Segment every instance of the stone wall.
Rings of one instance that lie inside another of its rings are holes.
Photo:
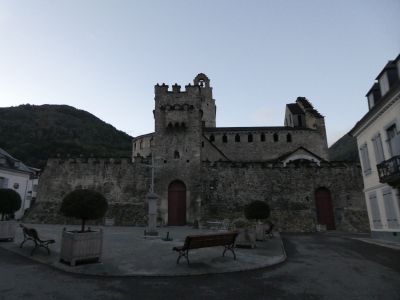
[[[282,164],[260,163],[202,162],[199,169],[191,166],[184,160],[178,159],[174,162],[160,162],[155,169],[155,191],[159,197],[158,206],[159,218],[165,224],[168,219],[168,187],[173,180],[181,180],[187,186],[187,220],[189,224],[199,220],[219,219],[243,217],[243,206],[253,200],[266,200],[270,205],[272,210],[271,217],[280,231],[297,231],[305,232],[314,231],[316,223],[315,190],[321,187],[329,189],[332,197],[336,226],[337,230],[352,231],[368,231],[368,220],[362,190],[362,181],[359,166],[340,163],[325,163],[320,166],[305,164],[296,165],[290,164],[284,168]],[[104,194],[109,203],[107,218],[113,218],[116,225],[145,225],[147,212],[145,198],[150,185],[150,173],[149,162],[145,160],[132,163],[127,159],[80,159],[50,159],[42,175],[39,186],[37,202],[26,218],[27,222],[52,223],[77,223],[77,220],[66,219],[58,214],[62,199],[69,192],[77,188],[92,188]]]
[[[202,160],[215,161],[215,147],[221,152],[230,160],[238,162],[261,161],[266,161],[276,159],[284,154],[295,150],[302,146],[322,158],[328,160],[328,154],[325,146],[326,142],[325,138],[319,131],[305,128],[277,127],[256,127],[242,128],[206,128],[204,134],[205,138],[212,143],[214,147],[210,147],[209,143],[205,142],[202,151]],[[240,138],[239,142],[234,139],[238,136]],[[279,139],[274,141],[274,135]],[[227,160],[222,157],[221,160]]]
[[[150,186],[150,168],[143,163],[131,163],[129,159],[101,159],[91,158],[63,159],[59,159],[49,159],[40,179],[36,203],[26,218],[25,221],[44,223],[70,223],[74,220],[67,220],[58,213],[63,197],[68,193],[77,188],[89,188],[101,192],[108,199],[109,207],[106,217],[115,219],[115,225],[145,225],[147,211],[145,205],[145,198]]]
[[[216,163],[203,163],[203,176],[202,215],[204,219],[216,218],[220,219],[227,218],[243,217],[243,211],[244,205],[254,200],[263,200],[268,202],[271,208],[271,217],[280,231],[297,231],[306,232],[315,230],[316,222],[316,210],[314,192],[321,187],[325,187],[331,192],[336,228],[345,231],[368,231],[368,219],[362,191],[363,186],[360,167],[356,165],[337,164],[333,163],[324,164],[320,167],[311,165],[290,166],[284,167],[266,163],[240,163],[218,162]]]

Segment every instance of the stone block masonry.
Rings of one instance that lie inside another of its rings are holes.
[[[129,158],[119,159],[73,158],[58,158],[56,159],[49,159],[41,178],[38,191],[37,201],[25,220],[30,222],[47,223],[67,223],[76,222],[73,220],[68,220],[58,213],[63,198],[67,193],[79,188],[89,188],[101,192],[106,198],[109,204],[109,208],[107,212],[106,218],[114,218],[114,225],[145,225],[146,217],[145,196],[149,189],[150,183],[150,169],[145,164],[140,162],[133,164]]]
[[[325,188],[329,190],[331,195],[336,229],[350,232],[368,231],[368,218],[362,191],[362,180],[359,166],[340,163],[330,163],[320,167],[307,164],[284,167],[268,163],[239,163],[218,162],[214,163],[203,163],[202,168],[203,175],[202,212],[202,217],[206,219],[243,217],[243,206],[254,200],[267,201],[271,208],[271,218],[280,231],[299,232],[306,232],[315,231],[317,219],[315,192],[320,188]]]

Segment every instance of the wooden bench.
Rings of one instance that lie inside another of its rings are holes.
[[[34,248],[31,252],[31,256],[32,256],[37,248],[41,247],[46,249],[48,253],[49,254],[50,254],[49,245],[55,243],[55,240],[51,239],[46,240],[42,240],[39,236],[36,229],[32,228],[29,228],[21,224],[20,223],[20,227],[21,227],[23,231],[24,239],[20,245],[21,249],[24,244],[24,243],[28,241],[32,241],[36,244]]]
[[[189,265],[189,250],[210,247],[221,246],[225,247],[221,256],[225,256],[226,251],[228,250],[232,252],[236,261],[236,255],[234,251],[235,242],[238,232],[234,231],[232,232],[227,232],[211,234],[201,235],[190,235],[186,237],[185,241],[183,246],[175,247],[174,246],[173,250],[179,252],[179,255],[177,261],[178,265],[181,257],[185,257]]]

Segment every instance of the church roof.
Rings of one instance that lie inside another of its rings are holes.
[[[320,118],[324,118],[323,117],[313,106],[305,97],[298,97],[296,101],[296,103],[300,103],[304,108],[306,111],[311,113],[315,116],[314,117]]]
[[[304,112],[301,108],[297,103],[289,103],[291,104],[287,104],[287,106],[289,110],[292,114],[304,114]]]

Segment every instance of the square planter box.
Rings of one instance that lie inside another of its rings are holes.
[[[0,221],[0,240],[4,240],[13,241],[15,237],[17,222],[13,221]]]
[[[242,247],[246,247],[255,248],[256,244],[256,232],[254,228],[239,228],[241,229],[237,229],[237,230],[239,233],[236,239],[235,246]]]
[[[101,229],[99,231],[78,233],[80,232],[73,232],[64,230],[62,234],[61,246],[60,261],[66,262],[73,266],[78,262],[96,262],[100,261],[102,253],[103,241],[103,233]]]

